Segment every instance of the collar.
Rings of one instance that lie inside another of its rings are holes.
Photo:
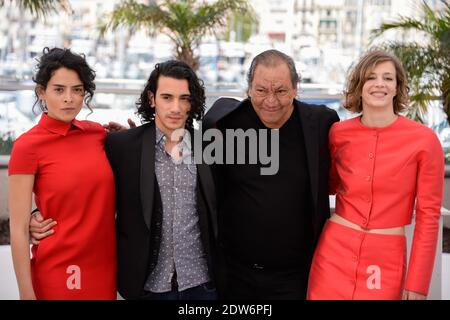
[[[58,120],[54,119],[50,117],[45,113],[42,113],[41,118],[38,124],[40,126],[44,128],[53,133],[58,134],[64,136],[66,136],[72,127],[75,127],[82,130],[83,131],[85,131],[85,128],[84,123],[75,119],[68,123]]]
[[[160,145],[164,146],[165,144],[166,138],[164,134],[159,128],[155,126],[156,128],[156,145]]]
[[[189,131],[185,129],[184,134],[181,141],[177,145],[180,150],[182,154],[182,159],[191,157],[192,153],[191,136]],[[156,144],[161,150],[165,151],[165,145],[167,138],[164,134],[159,128],[155,126],[156,128]]]

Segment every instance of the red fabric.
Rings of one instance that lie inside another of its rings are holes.
[[[104,150],[105,132],[101,125],[93,122],[75,120],[70,123],[65,123],[51,118],[43,114],[38,124],[15,141],[9,164],[9,175],[20,174],[35,174],[34,194],[36,204],[45,219],[50,218],[56,219],[55,234],[41,241],[40,245],[32,247],[32,275],[35,292],[38,299],[116,299],[116,255],[114,214],[115,210],[115,191],[113,174]],[[81,288],[76,288],[78,278]],[[72,271],[78,269],[79,273]]]
[[[313,258],[309,281],[307,299],[312,300],[394,300],[401,299],[404,279],[406,259],[406,238],[402,235],[391,235],[368,233],[350,228],[328,220],[325,226]]]
[[[411,223],[414,205],[416,201],[416,224],[405,288],[423,294],[428,293],[435,255],[443,190],[444,172],[444,159],[442,147],[435,133],[430,129],[400,115],[393,124],[384,128],[369,128],[363,125],[358,117],[334,124],[330,130],[329,139],[332,162],[330,178],[331,193],[336,193],[336,213],[348,220],[364,228],[389,228],[407,225]]]

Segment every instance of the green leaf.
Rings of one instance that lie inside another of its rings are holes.
[[[59,10],[63,10],[70,13],[71,12],[71,8],[68,0],[10,0],[6,0],[6,2],[8,2],[18,6],[22,9],[30,12],[34,15],[38,17],[44,17],[51,13],[55,12]],[[6,4],[4,0],[0,0],[0,7],[2,7]]]
[[[247,0],[218,0],[214,2],[187,0],[176,1],[170,0],[158,1],[158,4],[154,3],[146,4],[139,3],[134,0],[125,0],[118,5],[111,14],[107,23],[101,23],[99,28],[103,35],[108,30],[114,30],[119,27],[134,28],[143,28],[149,31],[149,34],[162,33],[167,35],[175,44],[175,57],[184,60],[196,70],[198,66],[198,57],[194,57],[193,53],[194,49],[208,32],[214,34],[217,28],[225,27],[228,21],[229,16],[233,14],[241,14],[246,13],[250,15],[254,12]]]
[[[450,4],[443,0],[440,1],[444,4],[444,9],[440,12],[436,12],[425,2],[422,3],[421,9],[423,12],[422,18],[417,19],[400,16],[397,21],[382,24],[379,28],[372,31],[372,40],[380,36],[385,32],[389,30],[396,30],[399,32],[405,33],[411,30],[422,32],[426,38],[425,44],[397,42],[388,42],[383,44],[382,47],[398,56],[402,62],[407,73],[410,89],[410,106],[406,114],[413,119],[420,121],[422,120],[430,101],[438,99],[443,102],[443,110],[447,115],[447,119],[450,124]]]

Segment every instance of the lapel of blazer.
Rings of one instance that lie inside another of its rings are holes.
[[[319,147],[318,145],[319,141],[318,137],[319,131],[317,118],[312,113],[308,106],[302,106],[300,102],[294,99],[294,104],[296,105],[298,112],[303,132],[307,158],[310,179],[311,185],[311,192],[313,199],[314,206],[317,207],[318,196],[319,164],[318,166],[319,156]]]
[[[202,163],[197,165],[197,169],[198,177],[200,183],[198,184],[202,189],[202,193],[205,198],[205,202],[208,207],[208,210],[210,214],[211,222],[214,234],[214,238],[217,239],[218,234],[217,225],[218,224],[217,219],[217,215],[215,199],[215,188],[212,175],[209,167],[206,164]]]
[[[142,140],[142,146],[140,170],[140,192],[142,207],[142,211],[145,222],[150,231],[150,223],[153,210],[154,198],[155,169],[155,148],[156,134],[155,125],[153,124],[144,129]]]
[[[218,234],[217,225],[217,218],[215,188],[214,182],[210,168],[207,164],[202,162],[200,163],[196,163],[197,171],[197,176],[199,180],[197,184],[202,190],[198,190],[205,196],[205,202],[208,207],[208,211],[209,211],[214,234],[216,239]],[[190,129],[189,132],[192,138],[191,141],[191,148],[195,154],[196,149],[194,145],[195,141],[195,135],[194,130]],[[194,161],[198,158],[194,155]],[[203,162],[203,157],[199,157]],[[203,151],[201,147],[199,151]]]

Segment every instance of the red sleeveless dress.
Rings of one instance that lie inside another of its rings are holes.
[[[14,144],[9,164],[9,175],[20,174],[35,174],[34,192],[36,204],[45,219],[52,218],[57,221],[54,234],[41,241],[39,245],[32,247],[31,269],[34,289],[37,299],[116,299],[116,255],[115,232],[115,191],[113,174],[104,150],[105,132],[102,126],[94,122],[74,120],[68,124],[51,118],[43,114],[38,124],[30,130],[18,138]]]

